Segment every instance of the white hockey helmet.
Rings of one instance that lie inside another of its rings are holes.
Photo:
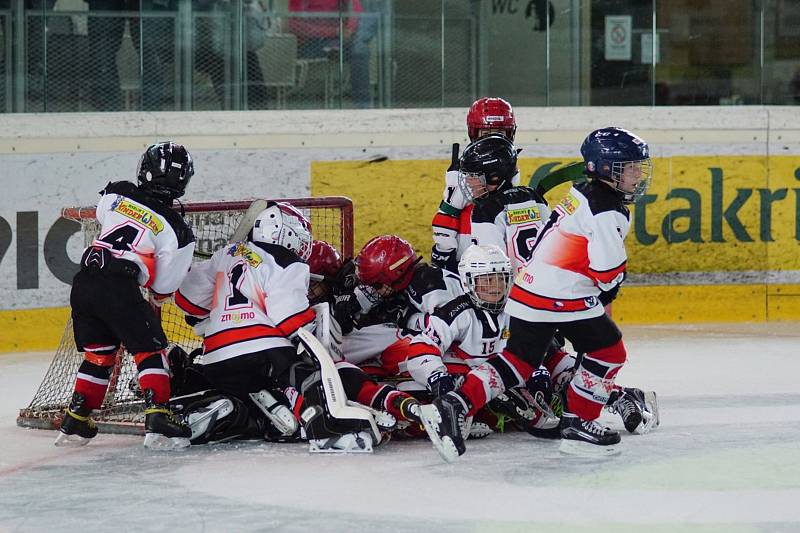
[[[500,248],[494,245],[473,245],[464,252],[458,266],[462,286],[475,306],[491,312],[499,312],[504,308],[511,286],[511,278],[512,268],[509,258]]]
[[[268,207],[259,214],[254,223],[252,231],[252,240],[259,243],[274,244],[281,246],[296,253],[303,261],[307,261],[311,253],[312,248],[311,225],[309,221],[299,210],[287,203],[281,202],[269,202]]]

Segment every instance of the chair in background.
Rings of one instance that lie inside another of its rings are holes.
[[[257,50],[257,54],[264,78],[264,85],[268,87],[274,87],[276,91],[276,108],[285,109],[287,104],[286,98],[290,91],[296,87],[299,77],[297,73],[297,37],[293,34],[267,34],[264,46]]]

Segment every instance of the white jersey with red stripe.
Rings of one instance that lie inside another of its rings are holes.
[[[170,207],[130,182],[116,182],[108,184],[102,192],[102,197],[96,207],[96,217],[101,227],[91,246],[103,248],[116,258],[133,262],[139,267],[138,283],[161,295],[171,295],[179,286],[190,267],[195,246],[194,237],[191,230],[181,216]]]
[[[473,204],[468,203],[459,185],[459,164],[457,146],[455,143],[451,164],[445,174],[445,186],[442,200],[432,222],[432,230],[434,245],[432,251],[432,262],[437,266],[457,273],[457,265],[464,251],[472,244],[471,220]],[[515,188],[520,182],[520,173],[518,172],[511,178],[511,183]],[[499,245],[501,249],[505,249],[506,238]],[[542,214],[541,220],[546,220],[547,214]]]
[[[624,242],[630,228],[630,216],[627,208],[611,188],[599,182],[590,182],[573,186],[563,200],[556,206],[535,247],[531,261],[517,277],[505,310],[514,317],[533,322],[566,322],[602,316],[604,309],[598,298],[601,292],[613,290],[624,280],[627,257]]]
[[[405,365],[400,365],[400,370],[408,372],[416,382],[426,384],[431,376],[437,373],[451,371],[458,365],[471,367],[478,366],[490,356],[501,353],[508,339],[508,315],[502,312],[497,314],[476,307],[467,295],[462,295],[439,308],[432,314],[428,316],[425,330],[411,338]]]
[[[204,364],[214,363],[234,357],[278,347],[292,346],[289,339],[302,327],[313,327],[315,313],[309,306],[307,295],[310,276],[309,267],[294,253],[278,245],[248,242],[239,242],[218,250],[209,260],[194,265],[176,295],[176,303],[181,310],[195,318],[208,320],[204,330]]]

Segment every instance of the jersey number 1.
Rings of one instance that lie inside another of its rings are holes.
[[[244,272],[244,264],[238,263],[231,269],[229,277],[230,282],[231,294],[227,299],[227,307],[232,308],[239,305],[248,304],[249,302],[248,298],[239,291],[238,287]]]

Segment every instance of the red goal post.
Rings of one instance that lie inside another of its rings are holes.
[[[28,407],[21,409],[17,422],[18,426],[45,429],[57,429],[70,400],[78,368],[83,358],[74,343],[71,320],[68,320],[60,343],[44,378]],[[143,408],[133,358],[121,350],[119,354],[102,407],[92,414],[102,433],[143,433]],[[182,210],[195,235],[198,256],[207,255],[226,245],[253,200],[188,203],[176,206],[175,210]],[[353,203],[348,197],[329,197],[277,199],[291,204],[301,210],[311,221],[313,238],[331,243],[346,257],[353,257]],[[180,311],[170,301],[161,308],[162,325],[170,343],[180,345],[188,352],[200,346],[200,340],[186,324]],[[99,230],[94,207],[71,207],[62,209],[62,217],[80,223],[85,246],[91,243]]]

